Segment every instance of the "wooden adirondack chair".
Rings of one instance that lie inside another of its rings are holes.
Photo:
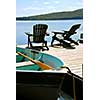
[[[41,48],[43,50],[49,50],[48,46],[47,45],[47,41],[45,41],[44,37],[45,39],[45,35],[47,35],[46,30],[47,32],[48,25],[44,24],[37,24],[33,26],[33,34],[31,34],[26,32],[25,34],[28,35],[28,48]],[[34,43],[37,43],[37,45],[38,46],[34,45]],[[39,43],[41,43],[41,46],[39,45],[38,44]],[[46,49],[43,48],[46,47]]]
[[[52,36],[51,46],[53,46],[54,39],[55,40],[56,40],[60,42],[60,44],[66,45],[67,43],[67,46],[70,46],[70,44],[66,42],[66,40],[70,42],[71,43],[75,43],[73,44],[78,45],[78,43],[74,40],[69,37],[77,33],[76,30],[79,28],[81,24],[76,24],[72,26],[69,31],[65,31],[64,29],[64,32],[53,32],[54,34],[53,38]],[[63,38],[64,39],[59,39],[57,38],[57,34],[61,34]]]

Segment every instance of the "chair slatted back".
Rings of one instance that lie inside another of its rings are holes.
[[[79,28],[81,24],[75,24],[77,25],[73,25],[70,29],[68,33],[72,34],[76,32],[75,31]]]
[[[49,25],[43,24],[37,24],[33,26],[33,42],[40,43],[44,41],[44,37],[45,37],[48,26]]]

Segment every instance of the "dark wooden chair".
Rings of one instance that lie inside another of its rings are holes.
[[[78,45],[78,43],[74,40],[69,37],[77,33],[76,31],[80,26],[82,24],[75,24],[77,25],[73,25],[70,29],[69,31],[62,30],[65,32],[53,32],[54,34],[53,38],[52,36],[51,46],[53,46],[54,39],[55,40],[56,40],[60,42],[60,44],[64,44],[62,43],[66,44],[64,43],[68,44],[68,45],[69,47],[69,43],[68,43],[64,40],[70,41],[68,42],[73,43],[76,45]],[[61,34],[63,38],[64,39],[59,39],[57,38],[57,34]]]
[[[83,43],[83,33],[81,33],[80,36],[79,43]]]
[[[46,33],[48,26],[49,25],[43,24],[37,24],[33,26],[33,34],[32,34],[25,32],[25,33],[28,37],[28,48],[36,49],[41,48],[39,49],[45,50],[49,50],[48,46],[47,45],[47,41],[44,40],[46,39],[44,39],[46,35],[49,35]],[[40,47],[40,45],[38,45],[37,46],[33,44],[35,43],[39,44],[37,43],[42,43]],[[45,49],[45,48],[46,48],[47,49]]]

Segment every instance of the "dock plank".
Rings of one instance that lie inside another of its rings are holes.
[[[49,47],[50,50],[48,51],[44,51],[44,52],[55,56],[59,58],[63,61],[64,61],[65,66],[69,67],[72,72],[77,75],[81,77],[83,77],[83,69],[82,71],[83,67],[82,69],[83,59],[83,46],[81,43],[78,47],[77,45],[75,49],[69,49],[61,47]]]

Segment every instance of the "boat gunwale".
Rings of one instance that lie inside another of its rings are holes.
[[[16,70],[16,72],[26,72],[39,73],[67,73],[68,70],[66,68],[66,70],[54,69],[56,70],[53,69],[51,70],[44,70],[40,71],[32,70]]]

